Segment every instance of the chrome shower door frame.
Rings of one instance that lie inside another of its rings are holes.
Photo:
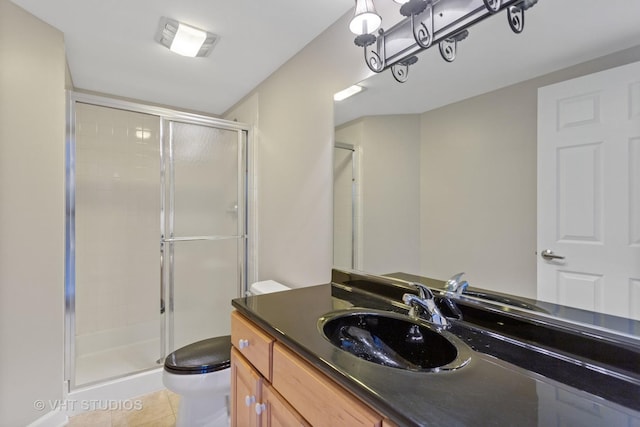
[[[242,195],[238,202],[238,230],[237,237],[242,241],[238,246],[239,273],[238,297],[246,292],[248,281],[256,275],[251,261],[256,257],[252,233],[255,228],[255,220],[252,215],[254,202],[253,151],[253,130],[250,125],[171,109],[67,90],[67,117],[65,183],[66,208],[65,233],[65,347],[64,379],[66,393],[77,389],[75,368],[76,290],[76,236],[75,232],[76,218],[75,214],[76,198],[76,103],[82,103],[157,116],[160,123],[160,182],[161,194],[159,242],[160,293],[161,299],[159,303],[161,313],[160,332],[161,348],[159,352],[161,361],[165,356],[171,340],[172,320],[172,286],[167,273],[171,257],[167,252],[167,223],[171,212],[166,212],[167,176],[164,128],[169,121],[194,124],[235,131],[238,135],[238,168],[239,174],[238,193]],[[116,378],[105,378],[110,381]],[[168,305],[164,305],[167,297]]]
[[[355,270],[359,269],[362,264],[361,255],[362,253],[360,236],[362,235],[361,226],[361,222],[359,219],[361,206],[360,195],[360,184],[361,180],[359,162],[360,151],[358,146],[351,144],[335,141],[334,145],[334,149],[350,151],[351,157],[351,206],[352,210],[351,215],[351,264],[349,268]],[[335,164],[335,155],[334,162]],[[335,195],[334,202],[335,204]]]
[[[175,243],[200,241],[239,240],[237,259],[240,260],[238,267],[238,275],[240,279],[238,283],[237,296],[243,296],[248,288],[249,251],[248,234],[249,221],[248,213],[250,181],[249,166],[249,128],[236,122],[222,121],[218,120],[209,122],[188,120],[183,117],[161,117],[161,130],[163,134],[161,143],[162,149],[167,151],[162,158],[162,177],[161,186],[163,211],[161,221],[162,226],[161,239],[161,256],[162,262],[161,269],[161,295],[168,304],[163,325],[168,331],[163,331],[163,335],[167,340],[163,345],[162,359],[174,349],[175,328],[174,314],[175,316],[174,255]],[[183,237],[175,237],[175,165],[172,128],[174,123],[199,125],[217,129],[236,131],[237,135],[238,200],[237,205],[238,221],[235,235],[202,235]]]

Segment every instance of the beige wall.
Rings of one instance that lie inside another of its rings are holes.
[[[348,13],[256,88],[251,94],[225,114],[225,118],[238,120],[257,126],[257,132],[254,139],[254,155],[256,195],[255,204],[258,257],[254,262],[258,279],[273,279],[294,287],[324,283],[329,280],[332,263],[332,219],[333,105],[332,94],[368,75],[361,53],[353,44],[352,35],[348,30]]]
[[[64,200],[65,79],[65,58],[62,34],[6,0],[0,0],[0,377],[0,427],[25,425],[47,413],[34,409],[34,401],[40,399],[46,402],[62,398],[63,378]]]
[[[517,85],[507,89],[493,92],[423,114],[421,122],[422,138],[421,163],[421,234],[422,250],[421,273],[429,277],[445,279],[460,271],[466,271],[469,282],[474,286],[535,297],[536,193],[536,93],[531,85]]]

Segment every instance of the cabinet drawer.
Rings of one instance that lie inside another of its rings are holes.
[[[272,383],[274,388],[308,421],[314,426],[382,426],[382,417],[321,373],[281,344],[276,342],[273,349],[273,374]]]
[[[232,345],[239,350],[242,355],[261,373],[263,377],[270,381],[272,377],[271,372],[271,356],[274,339],[254,325],[247,319],[236,311],[231,313],[231,333]]]

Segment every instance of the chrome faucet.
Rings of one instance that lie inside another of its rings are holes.
[[[440,311],[436,305],[434,296],[431,290],[426,286],[417,282],[410,282],[410,284],[418,289],[419,295],[409,293],[403,294],[403,302],[410,307],[409,316],[413,318],[421,318],[441,327],[446,328],[450,326],[450,322],[448,320]]]
[[[468,286],[468,282],[466,280],[462,280],[462,276],[466,273],[462,272],[453,276],[448,280],[446,281],[445,286],[445,290],[447,294],[454,294],[458,296],[462,295]]]

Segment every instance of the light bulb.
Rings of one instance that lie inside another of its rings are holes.
[[[349,25],[350,31],[357,35],[368,34],[373,32],[379,28],[381,24],[381,18],[377,13],[374,5],[373,0],[356,0],[356,4],[354,16]]]

